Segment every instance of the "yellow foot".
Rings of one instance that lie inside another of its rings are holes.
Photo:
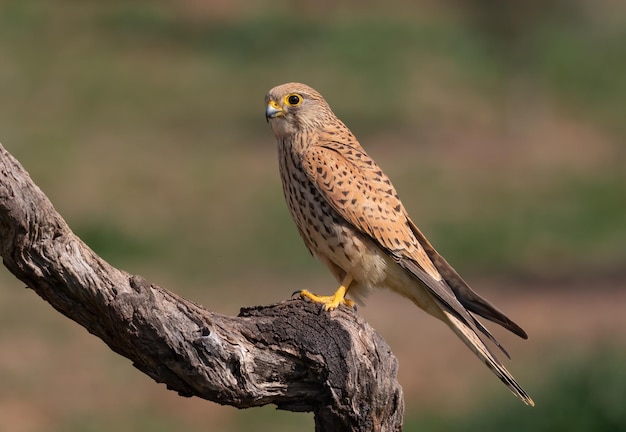
[[[323,310],[330,311],[336,309],[340,304],[344,304],[349,307],[354,307],[354,301],[344,298],[345,293],[340,293],[340,295],[336,295],[340,292],[338,290],[334,295],[330,296],[320,296],[312,293],[306,290],[303,290],[299,293],[302,298],[307,298],[314,302],[323,304]]]
[[[313,294],[306,290],[300,291],[300,297],[307,298],[314,302],[323,304],[323,310],[330,311],[336,309],[340,304],[344,304],[349,307],[354,307],[354,301],[345,298],[348,289],[353,280],[351,275],[347,274],[344,278],[340,286],[332,296],[320,296]]]

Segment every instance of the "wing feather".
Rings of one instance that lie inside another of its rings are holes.
[[[424,284],[431,293],[448,309],[469,325],[474,322],[473,318],[458,300],[454,293],[443,279],[411,230],[406,213],[390,181],[372,160],[360,150],[363,156],[352,156],[363,165],[367,165],[365,169],[346,157],[346,149],[333,147],[346,145],[330,142],[312,147],[307,151],[303,160],[303,170],[323,197],[335,211],[355,228],[368,236],[386,251],[404,268]],[[342,180],[350,178],[350,182]],[[358,149],[352,149],[354,154]]]
[[[321,145],[313,146],[307,150],[302,160],[302,167],[307,176],[331,207],[353,226],[371,238],[387,251],[399,252],[414,259],[432,279],[440,280],[442,277],[424,251],[420,243],[416,240],[408,223],[406,212],[389,179],[369,156],[361,150],[337,142],[329,141]]]
[[[508,353],[491,334],[468,310],[479,313],[484,310],[488,310],[484,317],[503,325],[518,335],[522,330],[491,305],[485,301],[466,301],[458,293],[472,292],[477,299],[483,300],[465,284],[466,288],[458,288],[461,284],[449,275],[456,275],[459,281],[464,282],[452,268],[434,249],[409,218],[393,186],[388,178],[376,164],[363,150],[333,141],[328,141],[309,148],[302,159],[303,170],[321,195],[338,214],[354,227],[366,235],[385,250],[407,271],[421,281],[424,285],[446,310],[452,313],[469,327],[477,329],[490,340],[508,357]]]
[[[464,279],[453,268],[434,248],[413,222],[409,218],[409,224],[415,236],[423,247],[426,253],[447,283],[454,292],[456,296],[464,307],[480,316],[498,324],[524,339],[528,338],[526,332],[518,325],[510,319],[494,306],[471,289]],[[492,340],[493,336],[487,336]]]

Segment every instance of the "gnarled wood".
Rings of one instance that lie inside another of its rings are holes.
[[[219,403],[244,408],[272,403],[285,410],[315,412],[316,431],[395,431],[401,429],[403,410],[402,390],[396,379],[397,361],[382,338],[353,310],[346,308],[321,313],[318,305],[300,300],[291,300],[264,307],[243,308],[238,317],[228,317],[207,310],[143,279],[113,267],[99,257],[75,235],[20,164],[0,144],[0,250],[5,266],[17,277],[60,312],[103,340],[112,350],[132,360],[135,367],[183,396],[197,396]]]

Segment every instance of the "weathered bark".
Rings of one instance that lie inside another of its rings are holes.
[[[302,300],[290,300],[264,307],[243,308],[238,317],[230,317],[211,312],[143,279],[113,267],[99,257],[75,235],[20,164],[0,144],[0,250],[5,266],[17,277],[60,312],[103,340],[112,350],[132,360],[135,367],[183,396],[196,396],[220,403],[243,408],[274,403],[278,408],[293,411],[314,411],[317,431],[393,431],[401,429],[403,410],[402,390],[396,379],[397,361],[382,338],[353,310],[343,307],[330,313],[320,311],[319,306]]]

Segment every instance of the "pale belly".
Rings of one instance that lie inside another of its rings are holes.
[[[441,319],[440,309],[426,287],[415,277],[402,268],[388,253],[384,251],[366,236],[356,232],[351,226],[334,226],[336,234],[329,243],[317,239],[318,249],[311,252],[327,266],[340,282],[347,273],[351,275],[353,280],[346,294],[362,305],[367,297],[374,289],[391,290],[409,299],[419,307],[434,316]],[[344,246],[340,248],[328,246],[339,243]],[[341,272],[337,272],[337,268],[341,269]]]
[[[295,160],[285,159],[280,160],[284,194],[289,210],[301,236],[310,252],[327,266],[340,283],[348,273],[354,279],[348,290],[348,296],[361,303],[373,289],[389,289],[406,297],[431,314],[437,310],[432,297],[418,280],[398,265],[391,256],[366,235],[360,232],[337,213],[323,198],[301,170],[294,168]]]
[[[339,283],[348,273],[353,279],[347,295],[361,304],[373,289],[389,289],[409,298],[420,306],[430,302],[430,298],[423,298],[422,290],[419,283],[403,269],[379,246],[367,236],[361,233],[337,214],[335,210],[317,196],[311,196],[304,200],[293,200],[289,205],[290,212],[307,247],[314,256],[326,265]],[[305,192],[314,195],[316,191],[309,190]]]

